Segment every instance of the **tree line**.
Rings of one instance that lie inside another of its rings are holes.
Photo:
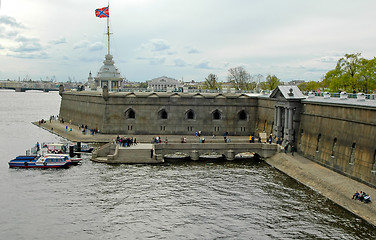
[[[281,83],[279,78],[274,75],[268,75],[264,82],[264,76],[260,74],[252,75],[246,71],[243,67],[236,67],[228,69],[228,75],[227,79],[229,83],[231,83],[234,88],[238,90],[272,90],[278,86]],[[210,73],[205,80],[203,88],[206,89],[214,90],[218,89],[222,89],[222,83],[218,81],[217,75]]]
[[[300,83],[298,86],[302,91],[314,91],[318,90],[334,92],[344,91],[349,92],[358,92],[369,93],[376,92],[376,57],[369,59],[362,58],[360,53],[356,53],[354,54],[346,54],[341,58],[338,61],[335,68],[327,72],[321,81],[312,81]],[[279,85],[283,84],[277,76],[268,74],[264,81],[264,76],[260,74],[252,75],[246,71],[242,66],[228,69],[227,81],[237,90],[273,90]],[[210,73],[205,80],[203,88],[206,89],[222,89],[222,83],[218,81],[217,75]]]

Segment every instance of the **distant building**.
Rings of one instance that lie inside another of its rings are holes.
[[[290,81],[286,84],[289,85],[295,85],[295,86],[305,82],[304,80],[294,80]]]
[[[177,91],[183,87],[183,83],[175,79],[164,76],[157,78],[148,81],[148,88],[155,91],[166,91],[169,89],[171,89]]]

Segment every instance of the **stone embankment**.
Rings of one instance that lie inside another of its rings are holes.
[[[294,155],[282,153],[278,153],[272,157],[265,160],[268,164],[295,179],[299,182],[317,191],[324,196],[373,225],[376,226],[376,189],[335,172],[297,154]],[[97,135],[83,134],[78,127],[74,125],[60,123],[59,121],[48,122],[43,124],[34,123],[34,124],[62,137],[74,142],[101,143],[107,143],[113,141],[118,135],[95,134]],[[352,200],[352,196],[355,191],[364,191],[370,194],[373,202],[366,204],[356,200]],[[149,143],[154,136],[152,135],[141,135],[136,137],[138,142],[145,143]],[[165,135],[161,136],[163,141],[167,138],[169,142],[180,142],[181,136],[173,135]],[[206,142],[210,143],[223,142],[223,138],[221,135],[214,138],[210,136],[206,136]],[[248,141],[248,137],[242,136],[230,136],[233,142],[244,143]],[[199,138],[195,136],[186,136],[187,142],[195,143],[199,142]]]
[[[295,179],[299,182],[317,191],[324,196],[351,212],[375,226],[376,226],[376,189],[335,172],[297,154],[295,153],[293,157],[291,153],[287,154],[283,153],[278,153],[265,161],[268,162],[267,163],[284,173]],[[363,191],[370,194],[373,202],[365,204],[357,200],[352,200],[352,196],[357,191]]]

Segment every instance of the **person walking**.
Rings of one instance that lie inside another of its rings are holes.
[[[295,149],[294,145],[291,145],[291,153],[293,157],[294,155]]]

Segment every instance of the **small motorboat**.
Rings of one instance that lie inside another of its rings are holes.
[[[235,160],[251,160],[255,157],[255,153],[253,152],[241,152],[243,153],[239,153],[235,155]]]
[[[75,152],[84,153],[92,153],[94,149],[95,148],[88,145],[89,144],[81,143],[75,143],[77,144],[73,145],[73,148]]]
[[[236,160],[245,161],[243,160],[249,161],[260,162],[264,160],[260,157],[260,155],[254,152],[241,152],[243,153],[239,153],[235,155],[234,160]]]
[[[81,158],[80,154],[76,154],[74,151],[74,146],[64,144],[60,143],[47,143],[40,151],[40,153],[41,155],[52,154],[50,153],[63,156],[68,156],[71,162],[71,165],[77,165],[81,162],[82,158]]]
[[[186,161],[190,160],[190,156],[187,154],[179,152],[175,152],[177,153],[168,154],[164,155],[164,158],[165,162],[173,162],[182,161]]]
[[[226,160],[226,156],[223,154],[222,154],[215,152],[207,152],[209,153],[205,153],[199,156],[200,161],[201,160],[208,161],[221,161]]]
[[[41,156],[19,156],[12,160],[8,162],[10,168],[67,168],[71,165],[71,161],[69,157],[69,155],[61,154],[47,154],[49,155]]]

